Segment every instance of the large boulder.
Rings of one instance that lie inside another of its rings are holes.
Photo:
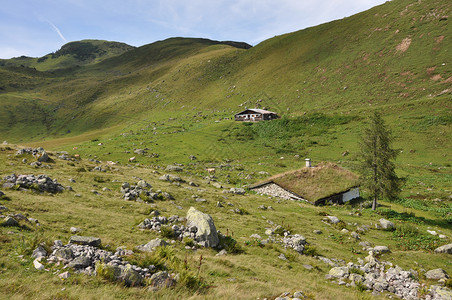
[[[333,224],[337,224],[341,221],[335,216],[327,216],[326,218],[329,223]]]
[[[450,244],[444,245],[435,249],[435,253],[445,253],[452,254],[452,243]]]
[[[188,210],[186,220],[187,218],[187,226],[191,227],[195,226],[197,228],[196,237],[197,242],[205,242],[205,247],[216,247],[219,243],[219,239],[215,225],[211,216],[202,212],[192,207]]]
[[[69,241],[69,243],[74,244],[83,245],[87,245],[91,246],[98,247],[101,245],[101,239],[96,237],[77,236],[72,236]]]
[[[394,223],[390,221],[383,218],[382,218],[379,220],[381,228],[385,230],[391,230],[395,229],[395,227]]]
[[[425,277],[428,279],[438,280],[442,279],[446,279],[449,278],[449,277],[446,271],[440,268],[436,269],[430,270],[425,273]]]

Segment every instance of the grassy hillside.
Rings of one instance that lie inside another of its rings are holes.
[[[0,142],[6,140],[10,143],[0,146],[0,179],[11,174],[45,174],[73,188],[57,195],[0,188],[6,194],[0,198],[0,215],[19,214],[39,220],[40,227],[21,219],[19,227],[0,227],[0,298],[87,299],[135,298],[140,299],[274,299],[282,293],[301,290],[311,299],[383,299],[390,294],[372,295],[359,286],[342,286],[324,279],[331,267],[315,256],[354,262],[369,255],[358,242],[389,246],[391,252],[378,258],[417,272],[416,279],[427,286],[437,283],[424,277],[425,271],[441,267],[452,276],[452,262],[449,254],[433,254],[433,248],[451,242],[452,207],[451,130],[452,70],[450,13],[452,2],[444,0],[395,0],[351,17],[269,39],[252,48],[244,43],[214,41],[203,39],[173,38],[136,48],[119,43],[87,40],[67,44],[55,53],[39,59],[23,57],[0,61]],[[374,109],[380,110],[393,135],[399,155],[396,161],[396,173],[407,180],[400,198],[388,202],[381,198],[381,205],[375,213],[368,208],[366,190],[359,202],[341,206],[316,207],[309,204],[258,195],[248,190],[244,196],[228,193],[231,187],[245,187],[277,175],[304,167],[304,157],[311,158],[314,165],[331,162],[350,171],[356,170],[359,133]],[[113,251],[120,246],[136,251],[129,259],[143,266],[155,263],[159,268],[182,274],[183,279],[173,288],[154,291],[141,287],[128,288],[100,277],[72,273],[69,279],[62,280],[56,276],[67,269],[48,264],[46,272],[34,269],[31,253],[39,242],[48,246],[56,239],[68,242],[71,226],[81,228],[81,235],[101,237],[104,249]],[[157,237],[169,240],[169,232],[140,231],[136,227],[155,210],[167,217],[174,215],[184,216],[191,205],[210,214],[219,230],[229,236],[228,256],[216,256],[218,250],[206,249],[188,250],[189,240],[178,241],[151,254],[140,253],[135,247]],[[145,202],[125,201],[120,191],[123,182],[136,183],[140,178],[149,182],[154,190],[169,192],[175,199]],[[277,227],[305,236],[309,244],[303,256],[274,241],[264,245],[265,230]],[[233,121],[233,115],[246,107],[259,107],[276,111],[282,118],[270,122],[244,123]],[[16,156],[17,144],[36,147],[41,146],[50,152],[50,161],[39,166],[29,165],[37,159],[29,155]],[[380,218],[390,219],[397,227],[392,231],[376,230]],[[186,182],[172,183],[158,179],[166,173],[181,177]],[[327,215],[337,216],[342,222],[335,226],[326,224],[322,219]],[[168,164],[183,168],[180,172],[167,171]],[[359,232],[360,240],[351,237],[351,231]],[[61,150],[74,160],[63,160]],[[206,172],[206,168],[215,168],[215,174]],[[427,230],[446,236],[431,235]]]

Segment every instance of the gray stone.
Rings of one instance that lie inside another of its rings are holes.
[[[71,236],[69,243],[83,245],[87,245],[91,246],[98,247],[101,245],[101,239],[96,237],[78,236]]]
[[[47,252],[43,246],[39,245],[33,252],[32,254],[32,258],[36,258],[43,257],[47,256]]]
[[[217,231],[212,218],[210,215],[201,212],[193,207],[190,207],[187,213],[187,227],[195,226],[197,228],[196,237],[195,237],[197,241],[206,241],[206,247],[214,247],[218,246],[219,242]]]
[[[303,264],[303,267],[308,270],[312,270],[313,268],[313,266],[308,264]]]
[[[241,188],[232,188],[231,187],[230,192],[234,194],[244,195],[246,193],[245,189]]]
[[[328,274],[336,278],[340,278],[344,277],[349,274],[349,270],[348,267],[335,267],[331,269],[330,270]]]
[[[333,224],[336,224],[340,222],[340,221],[337,217],[333,216],[328,216],[326,217],[329,222]]]
[[[150,280],[151,282],[151,286],[159,288],[170,287],[174,286],[176,282],[175,281],[170,275],[169,273],[165,271],[160,271],[162,272],[158,272],[152,275]]]
[[[435,253],[443,253],[452,254],[452,243],[450,244],[444,245],[435,249]]]
[[[222,256],[227,255],[227,251],[224,249],[222,250],[218,253],[217,252],[216,256]]]
[[[68,279],[70,276],[70,274],[67,270],[66,272],[59,274],[58,277],[62,279]]]
[[[352,237],[358,240],[360,239],[360,235],[356,232],[355,231],[351,232],[350,236],[351,234],[351,238]]]
[[[10,217],[6,217],[3,222],[2,225],[2,226],[15,227],[19,227],[19,223],[14,218]]]
[[[375,246],[373,249],[374,252],[379,254],[388,253],[390,252],[390,249],[386,246]]]
[[[320,230],[313,230],[313,233],[318,234],[322,234],[322,231]]]
[[[446,271],[440,268],[436,269],[430,270],[429,271],[425,273],[426,278],[428,279],[439,280],[444,279],[448,279],[449,277]]]
[[[55,251],[55,256],[59,258],[61,258],[65,260],[72,260],[74,258],[74,254],[72,250],[73,249],[65,248],[60,248]]]
[[[262,239],[262,237],[258,234],[253,234],[249,237],[251,238],[256,239]]]
[[[45,268],[43,264],[41,263],[39,258],[36,258],[33,262],[34,267],[38,270],[44,270],[44,268]]]
[[[71,233],[77,233],[81,231],[81,229],[75,227],[71,227],[70,230]]]
[[[122,282],[123,281],[126,286],[139,286],[143,283],[143,278],[137,271],[133,270],[132,266],[129,264],[122,268],[121,271],[119,278]]]
[[[166,171],[173,171],[178,172],[183,171],[183,168],[179,166],[172,165],[168,165],[166,168]]]
[[[80,256],[78,257],[77,257],[68,264],[68,267],[76,269],[83,269],[91,265],[91,261],[92,262],[90,258],[86,256]]]
[[[136,247],[138,250],[146,252],[152,252],[156,247],[165,246],[169,244],[166,241],[159,238],[157,238],[155,239],[150,241],[146,244],[140,245]]]
[[[287,260],[286,256],[282,253],[277,257],[282,260],[287,261]]]
[[[223,187],[220,183],[216,182],[213,182],[212,185],[217,188],[220,189],[224,188]]]
[[[385,230],[391,230],[395,228],[395,224],[390,221],[383,218],[382,218],[379,220],[381,228]]]

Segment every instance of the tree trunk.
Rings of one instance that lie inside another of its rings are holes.
[[[372,210],[376,210],[377,202],[377,198],[375,195],[373,201],[372,206]]]

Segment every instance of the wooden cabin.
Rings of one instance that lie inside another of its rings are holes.
[[[250,121],[248,122],[267,120],[271,120],[279,118],[279,116],[274,112],[269,111],[261,109],[247,109],[243,111],[236,114],[235,115],[235,121]]]

